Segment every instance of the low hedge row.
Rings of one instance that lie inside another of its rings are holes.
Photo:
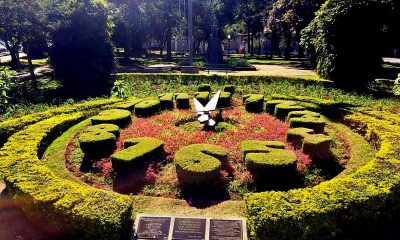
[[[51,224],[52,229],[62,232],[71,238],[100,239],[125,239],[129,236],[131,225],[132,198],[130,197],[97,189],[59,178],[41,163],[40,158],[48,144],[63,131],[83,118],[85,114],[79,113],[56,116],[29,126],[23,130],[11,136],[4,146],[0,150],[0,173],[4,178],[7,188],[25,211],[31,216]]]
[[[81,111],[87,116],[91,116],[96,114],[100,111],[105,108],[109,108],[114,105],[124,100],[118,99],[101,99],[99,100],[87,101],[87,102],[70,106],[65,106],[52,109],[39,113],[32,114],[24,116],[23,117],[5,121],[0,123],[0,147],[4,144],[11,135],[21,130],[26,126],[36,123],[43,120],[57,115]]]
[[[318,113],[309,111],[293,111],[288,114],[289,124],[291,128],[303,128],[301,127],[313,129],[316,134],[319,134],[324,132],[324,130],[326,123],[321,117],[322,116]]]
[[[148,117],[154,115],[160,111],[161,109],[161,104],[159,100],[157,99],[152,99],[148,100],[145,100],[139,103],[135,106],[135,112],[136,116],[141,117]]]
[[[297,158],[295,154],[289,151],[285,150],[285,144],[282,142],[268,141],[264,141],[248,140],[242,142],[242,149],[246,166],[249,171],[258,175],[258,177],[274,177],[287,178],[293,176],[296,172],[296,168]]]
[[[141,82],[145,81],[149,81],[154,84],[160,84],[164,83],[171,84],[183,84],[181,85],[193,84],[198,85],[206,83],[217,83],[220,85],[245,85],[251,83],[262,83],[266,84],[277,81],[282,82],[282,81],[291,82],[300,82],[306,85],[310,85],[314,84],[318,85],[331,86],[333,82],[328,80],[324,80],[314,76],[284,76],[262,75],[220,75],[198,74],[162,74],[130,73],[126,74],[124,73],[122,74],[117,74],[116,77],[117,80],[121,80],[133,86]]]
[[[176,167],[178,178],[181,184],[186,185],[205,185],[215,183],[220,173],[221,165],[221,161],[226,160],[228,153],[226,149],[222,147],[208,144],[194,144],[182,148],[176,153],[174,159]]]
[[[247,194],[245,198],[248,224],[251,236],[256,239],[340,239],[363,230],[375,224],[380,221],[389,219],[400,208],[400,127],[399,120],[395,123],[381,113],[379,118],[361,113],[356,113],[345,117],[346,122],[349,126],[365,136],[365,138],[379,149],[374,159],[358,169],[325,182],[311,188],[290,190],[286,192],[270,192]]]
[[[163,141],[154,138],[148,137],[139,138],[129,139],[124,142],[124,150],[123,150],[112,155],[111,158],[112,165],[114,170],[119,173],[125,173],[136,166],[145,162],[145,161],[161,155],[163,151],[164,143]]]
[[[110,110],[106,110],[101,112],[96,116],[92,117],[91,120],[93,125],[102,124],[114,124],[122,128],[126,127],[128,125],[132,122],[131,116],[131,112],[127,110],[117,109],[112,109]],[[139,103],[140,104],[144,102]]]

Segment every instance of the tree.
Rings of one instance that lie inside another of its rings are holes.
[[[69,96],[81,97],[88,96],[95,96],[108,93],[111,85],[110,78],[110,74],[114,66],[114,60],[113,45],[111,41],[107,7],[101,2],[90,0],[86,0],[82,2],[69,2],[62,8],[71,9],[66,12],[61,12],[62,16],[58,16],[60,22],[51,35],[52,43],[50,54],[50,61],[55,70],[56,78],[62,81],[64,89]]]
[[[382,55],[384,50],[390,46],[399,46],[400,41],[399,36],[400,28],[399,24],[400,14],[400,2],[397,0],[359,0],[347,1],[333,0],[325,3],[318,13],[316,18],[312,22],[303,32],[303,43],[310,49],[315,49],[317,66],[317,72],[320,76],[334,81],[338,84],[348,88],[359,88],[366,85],[365,83],[375,78],[382,64]]]
[[[31,0],[20,0],[8,1],[0,0],[0,38],[4,40],[12,58],[11,65],[14,68],[20,68],[19,51],[21,45],[24,45],[26,49],[30,73],[33,81],[34,88],[36,88],[36,84],[34,70],[32,63],[32,56],[31,47],[40,39],[46,39],[47,26],[46,25],[46,16],[44,12],[47,2],[43,0],[29,1]]]
[[[279,35],[280,39],[280,45],[283,50],[284,48],[284,55],[286,59],[290,59],[290,55],[292,44],[293,36],[299,43],[301,39],[301,31],[313,20],[315,16],[315,12],[319,9],[325,0],[278,0],[273,4],[269,14],[268,24],[270,27],[272,32]],[[299,48],[299,56],[301,57],[303,54],[303,50]]]

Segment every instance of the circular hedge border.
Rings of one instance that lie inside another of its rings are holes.
[[[341,237],[343,234],[365,228],[379,220],[389,217],[399,208],[400,172],[400,116],[369,110],[359,110],[345,116],[345,123],[363,136],[374,146],[379,149],[374,159],[355,170],[347,172],[311,188],[290,190],[286,192],[272,192],[254,193],[245,195],[246,211],[250,235],[258,240],[271,237],[283,239],[332,239]],[[79,235],[85,238],[108,239],[128,239],[132,224],[132,212],[135,205],[132,197],[97,189],[58,177],[39,160],[50,142],[58,137],[60,133],[82,120],[97,113],[100,108],[113,108],[120,100],[113,100],[99,100],[69,107],[63,107],[5,122],[0,124],[0,138],[6,143],[0,150],[0,172],[9,190],[19,204],[30,214],[47,221],[51,218],[52,226],[70,235]],[[329,111],[337,107],[334,102],[307,98],[291,97],[290,100],[321,107],[321,110]],[[289,100],[284,96],[275,96],[274,100]],[[69,114],[57,115],[61,113]]]

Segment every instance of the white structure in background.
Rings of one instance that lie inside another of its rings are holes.
[[[212,127],[216,125],[216,122],[212,119],[211,118],[211,112],[216,110],[216,109],[221,92],[222,91],[218,91],[214,97],[209,101],[205,107],[195,98],[193,99],[194,101],[196,111],[199,116],[198,121],[202,124],[203,124],[207,127]]]

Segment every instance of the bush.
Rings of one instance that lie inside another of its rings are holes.
[[[144,100],[134,97],[130,97],[130,98],[123,102],[115,105],[115,108],[118,109],[129,110],[127,111],[133,112],[135,107],[138,103],[142,102]]]
[[[331,154],[330,150],[332,142],[332,138],[328,136],[321,134],[317,134],[313,135],[310,135],[305,138],[302,145],[302,149],[301,149],[303,153],[308,155],[313,159],[317,159],[321,160],[325,158]]]
[[[2,122],[0,122],[0,147],[4,144],[11,135],[23,129],[25,126],[30,125],[51,117],[65,113],[66,114],[80,111],[84,112],[85,116],[88,117],[96,114],[103,109],[110,108],[112,105],[122,101],[123,100],[117,99],[103,99],[99,100],[88,101],[80,104],[76,104],[72,106],[65,106],[52,109],[42,112],[34,114],[27,115],[22,117]]]
[[[108,94],[112,86],[111,79],[111,73],[114,67],[114,58],[113,45],[111,41],[110,36],[107,8],[101,1],[84,1],[74,5],[70,4],[72,11],[66,11],[62,12],[64,21],[60,21],[56,30],[51,33],[52,45],[50,55],[50,61],[55,70],[56,78],[62,82],[66,94],[77,97],[96,96]]]
[[[174,103],[173,98],[174,100],[174,94],[172,93],[165,93],[167,94],[163,94],[159,95],[160,102],[160,106],[161,110],[170,110],[174,109]]]
[[[285,101],[281,100],[269,100],[271,101],[266,101],[265,104],[266,112],[271,115],[274,115],[276,105],[280,104],[281,103]]]
[[[116,136],[110,132],[101,130],[91,131],[85,132],[80,134],[79,139],[80,147],[87,157],[106,157],[110,155],[116,147]]]
[[[232,104],[232,94],[228,92],[221,92],[221,93],[217,106],[217,108],[227,108],[231,106]]]
[[[241,143],[242,149],[242,151],[245,158],[248,153],[265,153],[270,152],[271,148],[278,149],[284,149],[286,145],[282,142],[276,141],[266,141],[250,140],[246,140]]]
[[[280,103],[275,106],[274,116],[281,120],[285,120],[289,113],[293,111],[298,111],[305,110],[305,108],[299,105],[295,102],[289,101],[285,101],[281,103]]]
[[[26,128],[10,137],[8,141],[0,151],[0,173],[4,178],[7,188],[15,200],[28,215],[42,222],[51,224],[52,230],[62,233],[70,239],[120,239],[128,238],[132,224],[131,216],[132,206],[132,198],[122,195],[97,189],[60,178],[43,165],[39,158],[50,143],[62,132],[81,120],[84,116],[81,112],[67,115],[59,115],[26,127]]]
[[[300,149],[302,146],[304,139],[308,136],[314,134],[314,130],[307,128],[293,128],[288,131],[286,135],[286,141],[292,144],[295,148]]]
[[[400,7],[397,0],[379,1],[381,0],[355,0],[350,2],[339,0],[326,1],[326,2],[319,11],[316,17],[303,32],[303,42],[311,51],[316,50],[317,71],[320,76],[327,79],[333,80],[344,87],[348,87],[358,88],[374,78],[381,68],[382,54],[388,46],[395,46],[394,42],[398,41],[399,26],[396,19],[400,17]],[[353,56],[357,56],[357,61],[354,61]]]
[[[210,93],[212,91],[211,86],[210,84],[202,84],[198,86],[198,92],[206,92]]]
[[[313,129],[316,134],[319,134],[324,132],[324,130],[326,123],[322,118],[321,120],[320,114],[315,112],[307,111],[295,111],[290,113],[289,113],[288,117],[290,126],[292,128],[308,128]]]
[[[207,92],[196,92],[194,95],[197,100],[204,106],[207,104],[210,98],[210,93],[206,91]]]
[[[266,153],[248,153],[245,160],[247,168],[250,172],[259,174],[258,178],[259,177],[263,177],[280,176],[279,178],[288,178],[292,177],[296,173],[296,169],[297,159],[295,154],[289,151],[280,149],[272,149]]]
[[[102,131],[111,133],[117,137],[118,138],[120,134],[120,129],[117,125],[111,124],[100,124],[98,125],[90,126],[86,128],[86,132],[95,132]]]
[[[189,94],[185,93],[179,93],[175,95],[176,103],[176,107],[179,109],[190,109],[190,104],[189,100],[190,98]]]
[[[236,86],[234,85],[225,85],[223,90],[225,91],[223,92],[228,92],[232,94],[233,95],[235,94],[236,90]]]
[[[175,163],[179,181],[183,185],[207,185],[215,183],[218,178],[220,174],[221,165],[221,161],[224,161],[227,157],[228,153],[226,149],[221,147],[208,144],[194,144],[181,148],[175,155]]]
[[[164,142],[154,138],[146,137],[141,138],[128,139],[124,143],[124,150],[121,151],[112,155],[111,158],[112,165],[114,170],[119,173],[125,173],[133,168],[138,165],[142,164],[146,161],[153,159],[152,158],[160,156],[163,152]]]
[[[243,101],[245,105],[245,107],[248,112],[252,112],[259,113],[263,112],[264,108],[264,96],[262,95],[254,94],[251,94],[243,96]]]
[[[161,109],[161,104],[159,100],[154,100],[145,100],[139,103],[135,106],[135,115],[139,117],[148,117],[157,114]]]
[[[116,109],[112,109],[110,110],[106,110],[101,112],[96,116],[91,119],[93,125],[108,123],[109,124],[114,124],[122,128],[125,127],[130,124],[132,120],[131,117],[131,112],[127,110]]]

